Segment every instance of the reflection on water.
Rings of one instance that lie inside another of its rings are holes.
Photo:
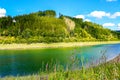
[[[52,66],[50,67],[51,69],[53,64],[60,64],[64,65],[70,62],[71,62],[70,56],[74,53],[80,58],[82,56],[89,64],[89,62],[94,60],[95,61],[100,58],[103,54],[101,54],[105,52],[105,56],[107,56],[108,60],[113,58],[119,54],[120,52],[120,44],[109,44],[111,45],[106,44],[108,45],[103,45],[89,46],[85,47],[69,48],[62,48],[46,49],[41,49],[25,50],[0,50],[0,76],[2,77],[8,75],[15,75],[13,76],[20,75],[24,75],[36,73],[42,68],[44,70],[45,70],[46,64],[49,64]]]

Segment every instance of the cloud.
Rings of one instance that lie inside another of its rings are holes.
[[[106,27],[112,27],[116,25],[113,23],[104,23],[103,26]]]
[[[22,12],[26,10],[24,9],[18,9],[15,11],[20,12]]]
[[[89,19],[84,19],[84,21],[91,22],[91,20]]]
[[[120,23],[118,23],[117,26],[120,31]]]
[[[116,0],[105,0],[108,2],[114,2],[118,0]]]
[[[120,23],[119,22],[117,26],[120,27]]]
[[[85,15],[78,15],[73,17],[78,18],[82,18],[84,22],[85,21],[90,22],[92,20],[88,19],[87,18],[86,20]]]
[[[89,16],[101,19],[101,18],[106,17],[111,18],[115,18],[120,17],[120,12],[116,12],[112,14],[108,12],[102,11],[94,11],[89,14],[87,15]]]
[[[86,19],[85,18],[85,16],[83,15],[78,15],[73,17],[78,18]]]
[[[120,12],[115,12],[114,14],[109,17],[111,18],[116,18],[120,16]]]
[[[6,10],[4,8],[0,8],[0,17],[4,17],[6,14]]]
[[[103,17],[109,17],[110,15],[111,14],[103,11],[94,11],[89,14],[87,15],[89,16],[96,17],[94,18],[99,18],[99,19]]]

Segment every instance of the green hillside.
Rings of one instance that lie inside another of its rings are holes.
[[[85,22],[81,19],[71,17],[62,15],[61,14],[59,18],[56,17],[56,12],[52,10],[48,10],[44,11],[40,11],[33,13],[11,17],[9,16],[0,18],[0,43],[36,43],[40,42],[39,43],[43,42],[47,43],[56,42],[68,42],[85,41],[106,41],[115,40],[119,40],[120,38],[119,32],[115,32],[108,29],[104,29],[101,25],[95,23],[89,22]]]

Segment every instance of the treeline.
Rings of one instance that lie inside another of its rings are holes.
[[[79,41],[86,41],[109,40],[118,40],[120,39],[119,32],[115,32],[108,29],[105,29],[100,25],[90,22],[85,22],[81,19],[79,19],[67,16],[60,15],[60,17],[58,18],[56,18],[56,12],[52,10],[47,10],[45,11],[40,11],[33,13],[11,17],[9,16],[0,18],[0,43],[32,43],[39,42],[39,43],[43,42],[47,43],[56,42],[62,42]],[[73,27],[71,23],[75,24],[73,25]]]
[[[90,38],[96,40],[106,40],[104,41],[113,40],[118,40],[120,38],[119,33],[120,32],[116,32],[108,29],[103,28],[103,26],[95,23],[84,21],[82,20],[84,19],[72,18],[74,17],[65,16],[67,17],[74,21],[76,25],[75,27],[74,34],[76,34],[76,36],[78,36],[80,38]]]

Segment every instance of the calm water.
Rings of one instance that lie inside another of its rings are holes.
[[[45,49],[41,49],[25,50],[0,50],[0,76],[2,77],[10,75],[16,76],[17,75],[27,75],[31,74],[36,73],[41,70],[39,69],[46,66],[43,66],[43,64],[47,64],[48,63],[52,65],[53,64],[55,64],[52,62],[58,62],[63,65],[68,63],[71,62],[70,59],[72,54],[75,53],[75,55],[79,56],[80,58],[81,56],[83,57],[89,61],[93,60],[93,58],[96,60],[100,58],[105,51],[105,55],[107,56],[108,60],[113,58],[117,56],[120,52],[120,44],[106,44],[108,45],[103,45],[89,46],[85,47],[69,48],[61,48]]]

